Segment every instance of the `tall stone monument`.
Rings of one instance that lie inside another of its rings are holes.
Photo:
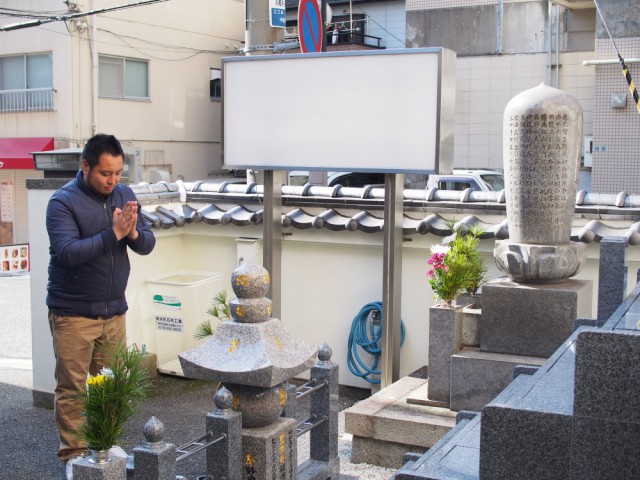
[[[569,278],[579,272],[586,260],[585,244],[569,241],[576,197],[582,138],[582,108],[573,97],[557,89],[542,84],[514,96],[505,109],[503,129],[506,199],[509,239],[496,242],[494,254],[498,268],[509,276],[483,286],[483,316],[480,328],[481,348],[487,351],[544,357],[551,355],[572,332],[574,319],[582,316],[591,317],[592,283]]]
[[[582,133],[582,110],[577,101],[568,94],[547,86],[541,85],[516,95],[507,105],[504,115],[504,162],[509,240],[496,241],[494,254],[497,265],[507,276],[489,282],[482,286],[482,305],[475,342],[466,342],[454,328],[460,328],[460,314],[448,326],[435,322],[430,328],[429,399],[448,401],[451,411],[479,410],[511,382],[514,367],[518,365],[540,366],[572,333],[574,322],[578,317],[591,318],[592,282],[572,279],[586,261],[585,245],[570,241],[578,177]],[[432,358],[434,333],[438,342],[440,357]],[[444,383],[438,377],[439,370],[447,374]],[[436,388],[437,398],[432,395],[432,379]]]
[[[271,300],[265,297],[269,286],[269,274],[264,268],[247,262],[232,273],[232,286],[237,298],[230,302],[231,320],[222,323],[209,341],[197,348],[180,354],[179,358],[185,375],[192,378],[221,381],[233,396],[233,409],[242,413],[242,471],[240,478],[256,480],[294,480],[297,473],[297,424],[295,419],[281,417],[287,398],[284,382],[314,365],[318,349],[291,335],[277,318],[271,318]]]

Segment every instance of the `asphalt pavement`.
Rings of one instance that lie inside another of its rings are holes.
[[[0,480],[33,478],[42,479],[64,479],[64,466],[56,457],[58,441],[52,410],[33,407],[32,402],[31,322],[30,307],[30,278],[28,274],[11,276],[0,276]],[[130,419],[122,447],[128,452],[145,441],[142,432],[145,423],[152,415],[162,421],[165,427],[165,441],[179,446],[204,434],[206,413],[214,409],[213,396],[216,384],[160,374],[148,397],[140,406],[139,413]],[[340,441],[341,464],[345,467],[343,477],[365,476],[370,479],[381,480],[389,477],[389,470],[366,465],[348,466],[348,457],[350,449],[350,436],[342,434]],[[178,463],[176,472],[192,480],[205,473],[204,452],[200,452]],[[340,386],[340,411],[354,403],[369,396],[369,390]]]

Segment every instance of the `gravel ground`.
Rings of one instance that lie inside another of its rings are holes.
[[[385,480],[390,478],[395,472],[395,470],[368,464],[354,464],[350,462],[351,447],[352,435],[348,434],[344,432],[344,411],[339,412],[339,432],[338,447],[340,459],[340,468],[341,478],[350,477],[354,477],[366,480]],[[309,442],[308,438],[301,438],[298,443],[298,449],[299,463],[301,463],[309,458]]]

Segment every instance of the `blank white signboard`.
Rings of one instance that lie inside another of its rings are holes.
[[[226,168],[251,168],[256,169],[370,171],[396,173],[449,171],[453,163],[453,140],[455,97],[455,52],[438,48],[378,51],[236,57],[223,59],[223,162]]]

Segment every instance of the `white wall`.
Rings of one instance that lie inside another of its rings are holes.
[[[382,299],[382,235],[357,232],[331,232],[324,230],[300,230],[285,228],[282,257],[282,321],[288,330],[311,344],[329,343],[333,351],[333,360],[340,365],[340,383],[363,387],[370,385],[349,373],[346,362],[347,342],[352,321],[365,304]],[[247,245],[238,238],[262,238],[262,226],[207,225],[203,223],[154,232],[157,238],[156,249],[148,256],[130,255],[132,269],[127,292],[130,309],[127,316],[128,341],[139,345],[146,344],[149,350],[157,352],[163,346],[156,343],[148,279],[179,270],[194,270],[222,273],[223,287],[234,298],[230,284],[231,273],[238,264],[240,255],[247,257]],[[433,302],[433,295],[426,276],[430,245],[441,242],[441,237],[430,235],[412,235],[403,245],[402,308],[401,316],[406,326],[406,340],[401,352],[400,375],[407,375],[428,362],[428,340],[429,308]],[[31,291],[34,364],[34,390],[52,392],[55,385],[53,378],[53,355],[45,304],[48,257],[48,239],[44,225],[44,213],[51,191],[29,190],[30,228],[34,233],[31,244]],[[594,281],[592,317],[597,311],[598,244],[588,244],[588,263],[576,278]],[[636,285],[636,273],[640,265],[640,248],[627,248],[628,292]],[[501,276],[492,260],[493,240],[485,240],[479,245],[491,279]],[[260,259],[261,244],[259,240],[251,247]],[[630,225],[630,221],[623,222],[611,220],[610,225]],[[482,220],[500,221],[502,217],[487,217]],[[218,292],[210,292],[211,299]]]
[[[46,306],[46,290],[48,277],[49,243],[45,224],[46,210],[47,203],[53,192],[49,190],[28,190],[29,214],[29,229],[32,239],[39,239],[30,243],[30,256],[31,270],[30,275],[32,339],[33,374],[33,390],[52,393],[55,389],[56,384],[54,379],[55,361],[53,350],[52,339],[48,322],[48,310]]]
[[[547,82],[547,63],[548,59],[546,54],[458,57],[456,67],[456,104],[454,166],[458,168],[479,168],[502,169],[503,127],[504,109],[511,98],[525,90]],[[583,130],[585,135],[592,133],[593,117],[593,90],[595,71],[592,67],[583,66],[582,61],[593,58],[593,52],[576,52],[560,54],[559,88],[574,96],[580,103],[583,109]]]

